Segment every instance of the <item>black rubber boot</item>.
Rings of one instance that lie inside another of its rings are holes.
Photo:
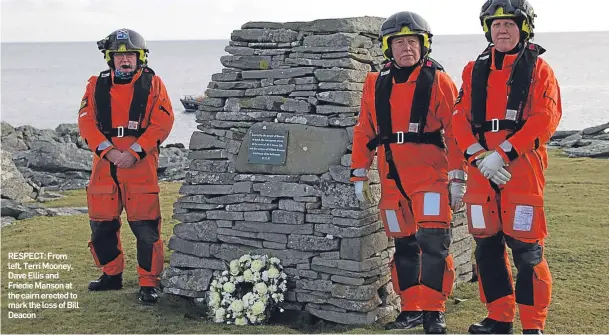
[[[122,273],[115,275],[108,275],[103,273],[98,279],[90,282],[87,288],[91,291],[95,291],[116,290],[120,290],[122,287]]]
[[[444,334],[447,332],[447,328],[444,313],[437,311],[425,311],[423,314],[423,322],[424,329],[426,334]]]
[[[402,311],[397,317],[395,321],[386,324],[385,327],[386,330],[401,329],[410,329],[418,326],[423,324],[423,313],[419,311]]]
[[[471,334],[513,334],[513,322],[502,322],[494,320],[489,318],[485,318],[485,319],[477,323],[470,325],[468,332]]]
[[[139,301],[152,304],[157,302],[159,300],[159,296],[157,292],[155,287],[140,287],[139,291],[138,296]]]
[[[543,335],[543,331],[542,330],[534,329],[524,329],[523,332],[523,334],[536,334]]]

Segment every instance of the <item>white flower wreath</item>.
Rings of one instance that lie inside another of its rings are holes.
[[[230,270],[222,272],[219,276],[215,276],[210,285],[210,290],[208,298],[208,303],[210,314],[214,322],[241,325],[254,324],[260,324],[267,320],[275,306],[284,300],[284,295],[287,289],[286,282],[287,275],[285,274],[278,258],[270,258],[266,255],[251,255],[247,254],[230,262]]]

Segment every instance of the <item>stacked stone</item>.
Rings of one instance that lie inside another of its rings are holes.
[[[390,280],[389,264],[393,251],[393,242],[386,237],[375,204],[359,205],[349,180],[353,129],[359,109],[362,88],[367,72],[383,60],[375,38],[383,18],[363,17],[358,18],[285,23],[251,22],[234,31],[226,51],[230,54],[221,58],[224,69],[213,76],[202,105],[197,113],[198,131],[192,135],[189,171],[180,192],[184,196],[174,205],[174,218],[181,222],[175,228],[168,247],[174,251],[162,281],[164,292],[197,298],[204,297],[214,271],[227,270],[227,263],[245,254],[264,254],[280,258],[289,277],[285,308],[307,311],[324,319],[347,324],[366,324],[385,316],[395,308],[396,299]],[[284,165],[248,164],[249,131],[261,129],[288,130],[287,158]],[[378,173],[373,169],[370,180],[378,183]],[[373,191],[378,200],[379,185],[374,184]]]

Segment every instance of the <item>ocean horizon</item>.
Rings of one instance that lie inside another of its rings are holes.
[[[1,42],[1,100],[0,119],[14,126],[29,125],[39,128],[53,128],[62,123],[77,123],[77,112],[89,77],[107,69],[102,53],[97,50],[95,41],[85,42]],[[570,32],[566,33],[537,33],[534,41],[548,50],[542,57],[553,67],[561,89],[563,108],[563,117],[559,125],[559,130],[577,130],[609,122],[609,110],[606,103],[609,99],[609,68],[604,55],[609,54],[609,32]],[[149,65],[164,81],[170,96],[176,119],[172,132],[165,143],[188,143],[191,135],[196,129],[195,114],[185,111],[179,99],[184,95],[196,95],[203,94],[213,74],[222,71],[220,57],[227,54],[224,50],[229,40],[173,40],[169,41],[149,41]],[[472,60],[488,45],[482,34],[467,35],[437,35],[433,37],[432,57],[440,62],[457,85],[461,86],[461,71],[468,61]],[[572,45],[577,40],[577,46]]]

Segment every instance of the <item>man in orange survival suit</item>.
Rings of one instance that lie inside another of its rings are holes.
[[[451,120],[458,89],[447,74],[441,71],[439,65],[429,58],[432,35],[428,24],[420,15],[410,12],[400,12],[391,16],[382,24],[379,37],[387,64],[380,73],[369,73],[364,85],[359,121],[354,130],[351,180],[355,182],[356,195],[360,201],[371,202],[367,173],[377,148],[382,193],[379,207],[387,235],[395,238],[395,254],[391,264],[393,286],[401,298],[401,312],[395,321],[386,325],[386,329],[407,329],[423,324],[426,333],[446,333],[446,327],[444,315],[446,298],[451,294],[455,274],[452,257],[449,253],[451,239],[450,224],[452,216],[451,209],[457,210],[462,207],[461,200],[465,191],[465,161],[452,135]]]
[[[159,190],[157,174],[158,148],[170,133],[174,120],[172,107],[163,82],[147,65],[147,46],[142,36],[133,30],[121,29],[114,32],[97,44],[110,68],[90,78],[80,108],[78,120],[81,135],[94,153],[92,173],[87,190],[88,207],[92,234],[89,244],[95,263],[103,269],[103,276],[89,284],[89,291],[114,290],[122,288],[122,273],[125,266],[120,239],[121,213],[124,207],[130,227],[137,239],[137,252],[139,283],[139,301],[153,303],[159,299],[156,289],[164,261],[163,243],[160,236],[161,219],[159,201]]]
[[[453,118],[453,129],[459,146],[472,166],[464,199],[467,206],[469,228],[477,243],[475,254],[478,270],[481,301],[487,305],[488,317],[470,326],[469,333],[511,333],[517,302],[524,334],[537,334],[543,331],[551,296],[552,281],[548,265],[543,254],[547,230],[543,204],[543,193],[545,184],[544,171],[548,164],[546,143],[555,131],[562,114],[559,86],[549,65],[539,57],[545,50],[541,47],[530,42],[533,32],[534,10],[527,1],[507,0],[488,0],[482,8],[480,19],[490,45],[474,62],[470,62],[463,71],[463,84]],[[506,243],[511,248],[518,273],[514,290],[509,261],[506,255]]]

